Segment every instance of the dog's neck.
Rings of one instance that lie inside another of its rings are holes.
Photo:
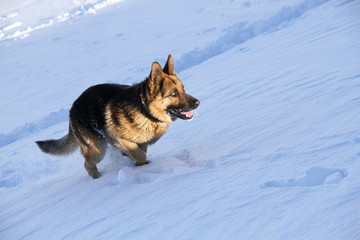
[[[146,88],[146,84],[145,83],[148,79],[144,80],[146,81],[140,83],[139,86],[140,90],[139,97],[140,95],[141,109],[142,110],[141,112],[149,119],[154,122],[158,123],[162,123],[164,122],[152,115],[148,107],[148,104],[146,96],[147,96],[148,92]]]

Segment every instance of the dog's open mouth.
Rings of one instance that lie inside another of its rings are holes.
[[[177,118],[184,119],[182,120],[187,120],[192,119],[193,115],[192,111],[185,111],[182,109],[168,109],[168,112],[172,119],[173,120],[175,120]]]

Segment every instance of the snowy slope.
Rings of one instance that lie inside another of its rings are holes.
[[[122,0],[59,0],[55,1],[21,0],[15,0],[9,1],[1,0],[0,17],[0,41],[2,40],[18,38],[23,38],[29,36],[31,32],[54,25],[61,22],[73,19],[73,18],[87,14],[95,14],[100,9],[121,1]]]
[[[26,38],[9,38],[0,42],[0,112],[1,116],[0,151],[0,239],[340,239],[360,240],[359,178],[360,160],[360,32],[359,1],[298,0],[294,1],[156,1],[125,0],[98,11],[93,15],[85,14],[71,16],[68,20],[30,33]],[[193,121],[176,121],[165,136],[149,149],[150,165],[135,168],[129,159],[121,156],[115,149],[110,149],[100,166],[103,177],[96,180],[90,179],[83,167],[83,159],[79,152],[63,158],[45,155],[33,144],[36,140],[62,137],[67,131],[67,112],[75,98],[90,85],[107,82],[134,83],[143,80],[149,72],[152,60],[164,63],[168,53],[173,53],[176,69],[188,93],[202,100]],[[71,12],[71,3],[64,1],[50,18],[55,18],[60,10]],[[34,4],[45,7],[44,1],[36,0]],[[25,5],[20,10],[30,15]],[[92,1],[88,7],[94,6],[99,1]]]

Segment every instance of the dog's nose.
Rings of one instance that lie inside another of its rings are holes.
[[[198,108],[199,104],[200,106],[200,101],[196,99],[195,100],[193,103],[194,108]]]

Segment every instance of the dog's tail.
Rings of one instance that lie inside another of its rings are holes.
[[[56,155],[65,155],[69,154],[73,152],[77,149],[79,145],[76,140],[71,130],[69,128],[69,133],[65,136],[60,139],[56,140],[54,140],[36,141],[37,144],[42,151],[49,154]]]

